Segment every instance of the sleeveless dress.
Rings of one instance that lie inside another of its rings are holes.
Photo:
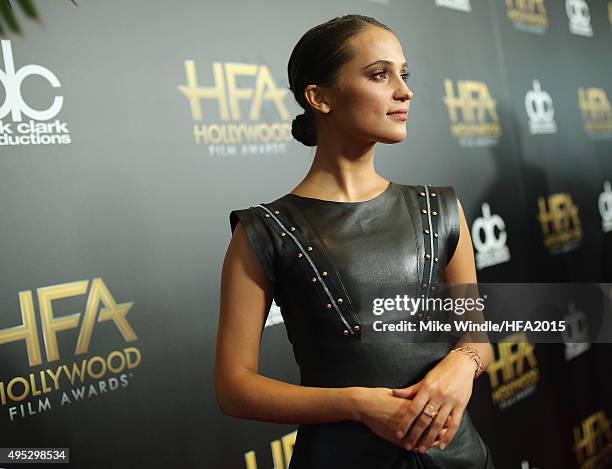
[[[287,194],[270,203],[263,203],[229,213],[232,233],[238,221],[242,223],[259,262],[274,286],[274,299],[280,309],[300,372],[300,384],[305,386],[328,387],[354,386],[400,388],[419,382],[455,345],[451,342],[404,342],[376,343],[362,338],[362,331],[371,326],[372,318],[371,296],[385,297],[404,290],[430,296],[441,286],[444,267],[453,256],[459,237],[459,217],[455,190],[451,186],[407,185],[391,182],[388,188],[373,199],[359,202],[337,202]],[[443,451],[434,446],[424,454],[414,453],[379,437],[364,424],[354,421],[299,425],[289,469],[467,469],[494,468],[491,453],[474,426],[466,409],[455,437]],[[429,317],[429,313],[418,312],[420,318]]]

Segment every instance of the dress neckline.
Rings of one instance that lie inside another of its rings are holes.
[[[329,200],[303,196],[291,193],[286,194],[286,196],[308,201],[324,203],[328,204],[349,205],[357,205],[370,203],[375,201],[381,198],[390,191],[391,187],[395,185],[391,180],[387,187],[384,191],[372,198],[364,201],[339,201]]]

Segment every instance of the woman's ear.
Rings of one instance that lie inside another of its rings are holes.
[[[310,105],[314,109],[320,112],[325,114],[330,112],[332,107],[330,102],[332,101],[326,92],[324,88],[317,85],[309,85],[305,88],[304,95],[306,100]]]

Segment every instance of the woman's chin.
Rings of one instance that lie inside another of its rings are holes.
[[[407,138],[407,132],[402,132],[404,133],[395,133],[392,135],[386,135],[378,140],[382,143],[389,144],[399,143],[401,142]]]

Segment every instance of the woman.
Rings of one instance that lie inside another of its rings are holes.
[[[473,253],[466,217],[452,187],[412,186],[391,182],[376,174],[373,163],[375,143],[398,143],[406,138],[406,121],[412,93],[406,83],[408,75],[402,47],[391,29],[373,19],[358,14],[336,18],[309,30],[294,47],[288,66],[290,88],[305,113],[293,120],[292,135],[302,143],[318,147],[309,173],[291,192],[272,202],[230,212],[232,238],[224,261],[221,284],[221,310],[217,342],[216,385],[217,399],[223,412],[236,417],[273,422],[300,424],[289,468],[494,468],[491,455],[465,412],[475,380],[493,357],[490,343],[411,343],[405,342],[379,343],[363,340],[361,332],[372,324],[367,295],[403,291],[409,286],[416,292],[430,296],[444,283],[477,283]],[[272,299],[279,305],[300,371],[301,385],[285,383],[258,374],[260,338]],[[429,319],[430,315],[419,312],[419,319]]]

